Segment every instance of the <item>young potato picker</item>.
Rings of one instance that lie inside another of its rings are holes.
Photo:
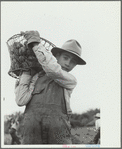
[[[16,143],[17,144],[21,144],[21,143],[18,136],[17,137],[17,132],[19,125],[19,121],[17,120],[13,120],[12,118],[11,125],[9,132],[11,136],[12,139],[11,142],[12,145]]]
[[[75,40],[70,40],[64,43],[61,48],[55,47],[50,51],[45,48],[40,42],[40,36],[38,31],[27,31],[24,33],[24,37],[25,37],[29,46],[31,47],[43,69],[43,70],[37,73],[32,69],[28,71],[23,71],[19,79],[19,85],[15,88],[15,92],[16,102],[18,106],[22,106],[26,105],[24,121],[24,127],[22,144],[72,144],[71,137],[71,133],[70,131],[71,127],[69,119],[69,115],[71,115],[70,103],[69,99],[71,94],[77,83],[75,77],[69,73],[76,65],[85,65],[86,63],[81,57],[81,47],[79,43]]]

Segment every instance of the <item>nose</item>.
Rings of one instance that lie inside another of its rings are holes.
[[[69,67],[70,65],[70,60],[67,60],[65,63],[66,67]]]

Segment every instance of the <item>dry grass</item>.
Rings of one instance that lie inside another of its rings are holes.
[[[8,134],[4,134],[4,144],[6,145],[10,145],[11,143],[11,136]]]

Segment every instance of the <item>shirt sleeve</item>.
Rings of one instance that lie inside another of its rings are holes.
[[[70,74],[71,73],[65,71],[61,69],[61,66],[57,63],[57,59],[52,55],[51,51],[47,50],[43,45],[39,44],[39,45],[33,47],[33,50],[39,62],[42,66],[44,71],[46,72],[47,76],[51,77],[51,78],[61,86],[68,89],[74,89],[77,83],[77,82],[74,76]]]
[[[19,84],[15,89],[15,100],[18,106],[23,106],[27,104],[31,99],[33,90],[34,90],[34,88],[36,81],[38,78],[38,74],[34,75],[32,79],[31,75],[27,74],[24,74],[24,72],[20,78]]]

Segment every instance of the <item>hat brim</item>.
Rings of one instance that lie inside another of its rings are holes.
[[[54,47],[54,49],[53,47],[51,51],[54,56],[56,56],[57,53],[64,51],[74,54],[76,57],[77,55],[77,64],[80,65],[85,65],[86,63],[78,54],[71,51],[65,50],[67,49],[63,49],[56,47]]]

